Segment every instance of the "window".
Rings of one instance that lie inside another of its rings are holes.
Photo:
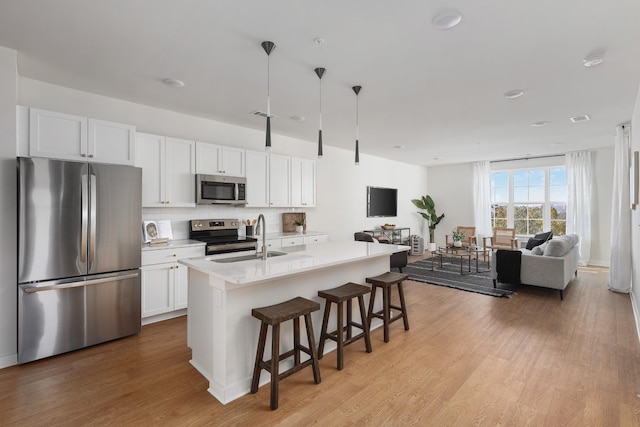
[[[515,227],[517,235],[532,235],[547,230],[551,230],[555,236],[566,234],[566,212],[567,200],[566,171],[565,167],[550,167],[533,169],[496,172],[491,173],[491,218],[493,227]]]

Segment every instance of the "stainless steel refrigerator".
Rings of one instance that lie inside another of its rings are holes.
[[[18,158],[18,216],[19,220],[18,259],[18,362],[23,363],[138,333],[141,329],[141,290],[140,286],[141,242],[141,169],[129,166],[63,161],[40,158]]]

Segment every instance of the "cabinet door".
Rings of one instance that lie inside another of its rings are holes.
[[[88,119],[88,134],[87,149],[89,160],[104,163],[110,163],[128,165],[135,165],[135,126],[93,119]]]
[[[269,170],[269,206],[274,207],[286,207],[291,206],[290,185],[290,172],[291,158],[287,156],[272,154],[270,155]]]
[[[182,265],[176,263],[174,270],[174,310],[178,310],[180,309],[187,308],[188,304],[188,268]]]
[[[221,173],[225,175],[234,176],[245,177],[245,150],[233,147],[225,147],[223,146],[221,151],[220,164]]]
[[[175,263],[168,263],[166,264],[160,264],[149,266],[142,266],[141,271],[142,307],[142,318],[173,311],[174,307],[174,269]]]
[[[301,237],[283,237],[281,243],[283,248],[284,247],[291,246],[295,246],[304,244],[304,237],[300,236]]]
[[[304,239],[304,244],[312,244],[324,242],[328,241],[328,236],[326,235],[314,235],[312,236],[305,236]]]
[[[302,163],[301,184],[301,191],[302,195],[301,200],[303,207],[316,207],[316,161],[314,160],[304,159]]]
[[[165,185],[164,181],[165,179],[164,169],[165,159],[165,137],[156,135],[140,133],[136,133],[136,145],[135,165],[142,168],[142,207],[164,207],[166,199],[164,191]]]
[[[246,171],[247,185],[246,189],[247,201],[247,207],[265,207],[269,206],[269,158],[268,153],[246,150]]]
[[[166,137],[165,179],[166,207],[195,207],[195,142],[181,139]]]
[[[29,122],[29,152],[31,156],[81,161],[87,159],[87,118],[78,116],[31,108]]]
[[[221,154],[221,146],[198,141],[196,143],[196,173],[200,174],[215,175],[221,174],[219,166]]]
[[[303,159],[297,158],[291,158],[291,207],[302,207],[303,205],[302,173],[303,165]]]

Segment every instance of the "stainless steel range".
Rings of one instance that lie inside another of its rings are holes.
[[[206,255],[210,255],[227,253],[244,251],[257,250],[257,239],[252,237],[238,236],[238,230],[241,223],[236,219],[206,219],[204,220],[191,220],[189,223],[189,238],[195,240],[206,242]]]

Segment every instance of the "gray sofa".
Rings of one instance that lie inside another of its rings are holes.
[[[550,288],[559,290],[561,301],[563,297],[563,291],[568,285],[572,278],[577,275],[579,249],[578,244],[579,239],[577,235],[571,235],[555,237],[539,246],[535,246],[532,250],[522,249],[520,275],[521,284]],[[495,288],[498,275],[496,267],[496,258],[495,253],[491,258],[491,274]]]

